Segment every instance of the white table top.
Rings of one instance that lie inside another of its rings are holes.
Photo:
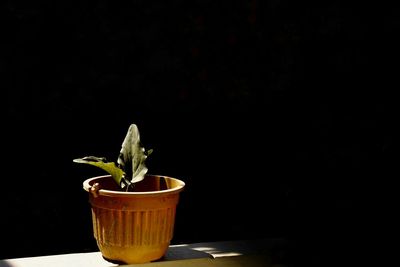
[[[168,250],[165,257],[159,262],[183,260],[196,259],[211,259],[228,257],[252,254],[262,254],[264,250],[282,241],[278,240],[242,240],[238,241],[228,241],[204,243],[183,244],[171,245]],[[106,261],[102,256],[100,252],[89,252],[87,253],[78,253],[55,255],[33,257],[10,259],[0,260],[0,267],[42,267],[46,266],[59,267],[68,267],[72,266],[77,267],[106,267],[117,266],[117,264]]]

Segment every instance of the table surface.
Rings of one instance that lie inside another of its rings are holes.
[[[145,264],[136,264],[131,266],[226,266],[242,266],[243,262],[248,266],[265,266],[267,259],[268,250],[273,247],[281,245],[284,241],[277,239],[260,240],[242,240],[232,241],[210,242],[187,244],[178,244],[170,246],[164,258],[156,262]],[[112,263],[104,259],[100,252],[90,252],[86,253],[76,253],[44,256],[8,259],[0,260],[0,267],[41,267],[45,266],[60,267],[68,267],[72,266],[79,267],[107,267],[118,266],[118,264]]]

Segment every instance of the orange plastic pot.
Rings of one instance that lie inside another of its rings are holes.
[[[118,187],[110,175],[88,178],[83,184],[84,189],[89,193],[89,201],[91,205],[93,228],[93,233],[103,257],[111,261],[117,261],[130,264],[133,263],[144,263],[158,260],[164,256],[173,237],[176,209],[179,199],[179,194],[183,189],[185,185],[184,181],[169,177],[153,175],[147,175],[145,179],[135,185],[135,192],[126,192],[120,191]]]

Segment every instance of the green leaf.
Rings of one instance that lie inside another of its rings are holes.
[[[146,159],[148,154],[145,149],[145,148],[141,146],[140,140],[140,136],[138,128],[135,124],[131,124],[129,128],[126,136],[123,142],[118,159],[118,164],[120,168],[124,170],[127,174],[127,179],[130,179],[130,183],[135,183],[143,180],[148,170],[145,164]]]
[[[125,174],[126,173],[113,162],[107,162],[106,158],[100,157],[89,156],[82,158],[74,159],[73,162],[78,163],[80,163],[92,165],[100,168],[104,170],[110,174],[117,183],[120,186],[122,181],[123,182]]]
[[[118,185],[122,188],[126,188],[127,192],[134,183],[143,180],[148,170],[145,164],[145,159],[152,153],[152,149],[147,151],[141,145],[139,132],[137,127],[135,124],[131,124],[122,145],[116,166],[115,162],[109,162],[104,158],[100,157],[90,156],[73,160],[74,162],[92,165],[101,168],[110,174]]]

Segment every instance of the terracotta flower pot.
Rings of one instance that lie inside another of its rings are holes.
[[[143,263],[153,261],[159,259],[165,255],[173,235],[176,209],[179,198],[179,194],[183,189],[185,185],[183,181],[170,177],[151,175],[147,175],[144,180],[135,185],[135,192],[126,192],[120,191],[117,185],[110,175],[88,178],[83,184],[84,189],[89,193],[89,201],[91,205],[94,237],[101,252],[104,258],[113,261],[120,261],[126,263]]]

